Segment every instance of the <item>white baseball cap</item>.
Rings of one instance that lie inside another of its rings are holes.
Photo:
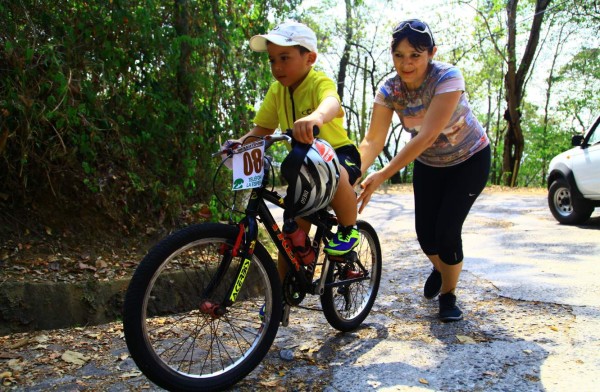
[[[277,45],[284,46],[294,46],[299,45],[304,47],[313,52],[317,53],[317,40],[316,35],[310,28],[303,24],[293,21],[287,21],[277,26],[267,34],[261,35],[256,35],[251,38],[249,42],[250,47],[253,51],[260,52],[267,52],[267,42],[271,42]]]

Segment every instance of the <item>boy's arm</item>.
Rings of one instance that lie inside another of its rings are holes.
[[[238,139],[238,141],[242,144],[250,143],[257,140],[253,137],[251,136],[263,136],[270,135],[274,133],[274,129],[270,129],[255,125],[254,128],[247,133],[243,136]]]
[[[335,118],[339,115],[341,107],[339,101],[334,96],[328,96],[320,103],[316,110],[307,116],[297,120],[294,124],[293,133],[293,137],[300,142],[305,143],[312,143],[313,139],[313,128],[316,124],[320,129],[324,123],[327,123]]]

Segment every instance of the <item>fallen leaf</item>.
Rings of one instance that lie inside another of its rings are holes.
[[[15,349],[20,348],[26,345],[30,342],[29,338],[25,338],[18,340],[14,343],[8,346],[8,349]]]
[[[7,371],[0,373],[0,380],[2,384],[0,385],[5,386],[10,386],[14,383],[16,383],[16,381],[11,372]]]
[[[279,385],[279,381],[275,380],[271,380],[273,381],[260,381],[259,384],[265,387],[276,387]]]
[[[468,336],[460,335],[456,335],[457,338],[460,343],[465,344],[476,344],[476,341],[472,338]]]
[[[68,350],[66,352],[62,354],[61,359],[66,362],[71,363],[78,365],[84,365],[87,361],[89,358],[84,355],[80,353]]]
[[[22,357],[20,355],[7,352],[0,352],[0,359],[13,359]]]
[[[35,337],[32,339],[39,343],[49,342],[49,337],[46,335],[39,335]]]
[[[22,363],[23,363],[20,358],[13,358],[8,361],[8,367],[12,370],[21,370],[22,368]]]
[[[420,378],[419,381],[421,384],[425,384],[428,385],[429,383],[426,379],[422,378]]]
[[[143,374],[139,371],[135,370],[128,372],[120,375],[120,378],[123,379],[130,378],[134,378],[142,375]]]
[[[87,270],[96,271],[96,268],[94,267],[81,262],[79,264],[79,269],[83,270]]]

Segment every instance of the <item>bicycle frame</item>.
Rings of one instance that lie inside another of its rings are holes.
[[[261,186],[252,190],[242,219],[237,223],[239,231],[235,242],[230,249],[231,253],[227,254],[223,251],[223,260],[219,269],[225,271],[229,266],[232,257],[241,256],[245,258],[236,272],[236,277],[222,304],[226,307],[231,306],[235,301],[245,279],[258,238],[258,221],[263,224],[271,239],[286,262],[293,277],[295,283],[302,294],[314,294],[323,295],[325,288],[325,275],[329,269],[331,259],[343,261],[344,257],[325,256],[319,280],[313,282],[315,268],[319,259],[320,243],[328,241],[333,236],[332,229],[338,223],[336,217],[324,209],[301,218],[316,226],[316,232],[312,244],[315,254],[313,262],[309,265],[303,265],[292,249],[290,242],[286,239],[266,204],[267,201],[285,210],[283,197],[275,191],[267,189],[269,175],[265,175]],[[331,287],[338,287],[369,278],[368,272],[356,257],[355,252],[352,260],[363,271],[364,276],[331,283]],[[226,311],[218,306],[216,308],[212,308],[208,311],[218,316]],[[205,293],[209,292],[214,284],[209,284]],[[218,272],[215,276],[216,282],[221,278]],[[277,140],[273,136],[272,141]]]
[[[263,187],[252,189],[244,217],[238,224],[239,233],[232,250],[234,256],[238,254],[248,257],[252,256],[258,235],[258,221],[262,222],[268,234],[285,260],[303,292],[315,294],[315,287],[309,277],[304,273],[307,269],[311,278],[320,253],[318,245],[323,238],[330,238],[333,225],[337,224],[337,220],[329,213],[326,225],[322,220],[315,216],[309,216],[304,218],[318,228],[313,243],[315,250],[315,259],[311,265],[303,266],[291,247],[290,243],[284,236],[268,207],[266,201],[270,202],[279,207],[284,209],[283,198],[275,191],[269,191]],[[229,298],[234,300],[235,294],[235,287],[244,282],[244,262],[236,275],[236,283],[230,292]],[[322,289],[317,291],[322,292]]]
[[[232,189],[253,188],[244,194],[245,206],[222,201],[215,187],[215,198],[231,209],[229,224],[218,222],[199,223],[182,229],[164,238],[149,251],[134,272],[124,300],[123,331],[132,358],[145,376],[166,390],[219,391],[229,388],[248,374],[264,359],[273,344],[279,327],[288,325],[292,307],[321,311],[331,326],[341,332],[353,331],[361,325],[371,310],[377,295],[381,276],[381,249],[376,231],[368,222],[356,220],[360,243],[344,256],[332,256],[323,250],[338,225],[337,217],[326,208],[301,218],[314,226],[312,247],[316,257],[310,263],[301,257],[305,250],[306,242],[296,249],[286,234],[287,224],[294,212],[285,208],[289,201],[271,188],[269,178],[273,170],[268,157],[256,151],[267,146],[267,137],[264,144],[258,143],[239,150],[233,166]],[[321,309],[313,306],[312,301],[304,308],[302,302],[308,294],[318,295]],[[278,217],[277,207],[283,210],[284,218],[280,228],[274,217]],[[264,245],[271,240],[276,246],[271,256]],[[224,147],[228,159],[233,157],[235,147]],[[261,182],[256,175],[261,169],[263,175]]]

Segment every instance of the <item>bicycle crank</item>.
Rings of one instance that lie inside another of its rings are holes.
[[[283,286],[284,301],[288,304],[293,306],[297,306],[302,302],[306,295],[306,293],[300,289],[300,285],[299,284],[291,273],[288,273],[284,279]]]

